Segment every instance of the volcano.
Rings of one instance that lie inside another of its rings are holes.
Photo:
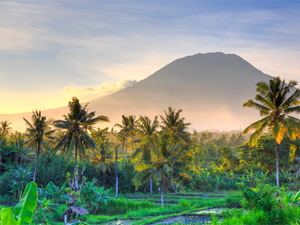
[[[146,78],[131,86],[112,94],[92,100],[89,104],[89,111],[96,111],[96,115],[104,115],[110,117],[111,123],[107,123],[99,124],[100,127],[112,126],[116,123],[120,123],[122,115],[143,115],[148,115],[151,119],[156,115],[164,115],[164,111],[170,106],[176,110],[183,109],[182,116],[185,117],[185,121],[191,123],[191,128],[198,130],[208,130],[212,129],[225,130],[238,130],[247,126],[260,118],[259,113],[252,109],[244,108],[241,106],[249,99],[253,99],[255,95],[256,84],[261,81],[267,81],[272,77],[259,70],[236,54],[213,53],[198,54],[178,59],[172,62]],[[8,114],[1,114],[1,120],[10,120],[14,129],[25,131],[25,125],[22,117],[29,118],[33,113]],[[68,107],[62,107],[42,111],[48,118],[59,119],[68,112]]]

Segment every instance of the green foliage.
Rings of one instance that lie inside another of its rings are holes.
[[[180,201],[180,206],[182,209],[186,209],[190,208],[191,204],[192,203],[188,200],[182,199]]]
[[[25,169],[21,167],[15,169],[12,174],[11,181],[12,184],[11,185],[12,191],[14,194],[16,200],[18,200],[23,191],[25,187],[30,181],[33,177],[33,173],[31,171],[30,173],[30,168]]]
[[[81,196],[80,200],[81,200],[83,204],[89,204],[89,206],[91,209],[92,210],[93,203],[95,202],[95,186],[97,181],[98,180],[94,179],[91,181],[87,181],[84,185],[81,190]]]
[[[239,184],[239,186],[242,192],[244,199],[242,202],[243,206],[247,209],[253,210],[254,209],[261,210],[267,213],[272,213],[277,206],[278,206],[278,202],[277,202],[275,197],[276,191],[276,187],[267,184],[267,185],[258,184],[256,188],[251,188],[243,184]]]
[[[68,171],[70,172],[74,170],[74,166],[73,166],[72,162],[68,161],[65,156],[58,156],[52,153],[46,153],[48,154],[44,154],[39,157],[39,168],[37,171],[37,182],[39,186],[47,186],[50,181],[56,185],[61,186],[64,184],[65,180],[65,175]]]
[[[24,193],[21,198],[19,203],[15,206],[13,210],[11,209],[2,208],[1,213],[1,224],[4,225],[23,225],[30,224],[33,216],[33,212],[36,206],[37,200],[37,187],[36,183],[32,182],[30,182],[26,187]]]
[[[53,218],[53,211],[57,211],[56,209],[56,205],[54,204],[49,200],[45,198],[44,198],[41,200],[38,199],[38,202],[37,207],[35,211],[34,222],[38,223],[42,223],[42,224],[46,223],[50,223],[50,222]]]
[[[273,172],[277,169],[274,162],[275,156],[274,144],[275,140],[270,136],[264,136],[257,140],[256,146],[251,147],[246,143],[238,148],[238,151],[240,155],[240,161],[242,166],[246,166],[250,164],[257,165],[262,165],[264,172],[268,171]],[[289,168],[291,164],[290,156],[291,146],[291,141],[286,136],[281,143],[278,148],[278,153],[280,157],[279,160],[279,164],[280,168],[285,169]]]
[[[21,163],[23,164],[28,162],[27,161],[26,158],[28,158],[27,156],[31,153],[28,149],[21,147],[19,148],[14,145],[10,145],[2,143],[1,142],[0,151],[0,173],[1,175],[5,172],[9,170],[10,168],[14,168],[17,165]]]
[[[61,188],[60,188],[50,181],[46,187],[44,189],[43,186],[40,188],[38,188],[38,196],[40,200],[45,198],[50,200],[53,202],[59,203],[66,202],[68,197],[67,196],[65,193],[66,192],[65,187],[67,183],[67,182],[64,183]]]
[[[125,214],[126,212],[133,211],[141,209],[149,209],[157,207],[155,205],[155,204],[148,201],[137,201],[121,199],[112,199],[107,201],[107,204],[104,203],[104,202],[99,205],[98,212],[99,214],[110,215]]]

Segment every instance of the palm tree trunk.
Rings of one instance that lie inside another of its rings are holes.
[[[173,176],[174,178],[174,171],[172,166],[172,188],[173,192],[175,192],[174,181]]]
[[[105,189],[105,180],[106,172],[107,171],[103,172],[103,186]]]
[[[36,156],[35,168],[34,173],[33,182],[37,181],[36,180],[36,176],[38,161],[38,159],[40,151],[40,142],[38,142],[38,148]]]
[[[118,196],[118,160],[117,155],[118,157],[117,151],[117,147],[115,147],[115,153],[116,163],[115,167],[116,181],[116,195],[115,197],[117,200]]]
[[[278,190],[280,186],[279,185],[279,166],[278,151],[278,145],[276,141],[275,142],[275,147],[276,161],[276,178],[277,184]]]
[[[123,159],[123,163],[124,165],[125,156],[124,155],[124,151],[125,141],[123,141],[122,145]]]
[[[150,177],[150,194],[152,197],[153,193],[152,180],[153,180],[152,176],[152,174]]]
[[[164,195],[163,190],[164,192],[163,187],[163,178],[161,181],[161,206],[164,207],[164,198],[163,193]]]
[[[74,176],[75,180],[75,190],[73,191],[77,192],[78,190],[78,179],[79,177],[77,163],[77,154],[78,140],[76,136],[75,143],[75,167],[74,172],[75,172]]]
[[[128,160],[127,153],[127,139],[125,143],[126,153],[126,162]]]

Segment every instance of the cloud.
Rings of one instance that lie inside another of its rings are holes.
[[[65,92],[73,95],[82,96],[93,95],[97,94],[99,96],[97,97],[103,96],[119,91],[132,85],[138,82],[135,80],[127,79],[129,80],[125,80],[118,82],[110,81],[112,82],[105,82],[100,85],[98,85],[94,87],[79,87],[72,84],[69,86],[64,86],[64,90]]]
[[[84,96],[87,100],[111,93],[123,88],[110,82],[129,79],[141,80],[177,58],[198,53],[221,51],[227,53],[236,53],[262,71],[271,75],[280,75],[288,79],[299,79],[300,46],[299,37],[300,33],[299,20],[299,4],[292,8],[286,3],[282,3],[283,7],[273,7],[277,1],[273,1],[266,7],[244,5],[244,7],[236,8],[239,4],[235,1],[218,1],[218,3],[206,1],[192,1],[188,4],[184,1],[156,1],[152,5],[147,2],[129,1],[116,3],[112,1],[100,1],[98,5],[93,1],[34,1],[27,2],[15,0],[0,2],[0,61],[2,61],[0,79],[1,89],[10,90],[17,92],[33,90],[39,92],[43,89],[48,89],[49,93],[54,89],[60,89],[65,95],[78,93]],[[110,85],[93,86],[103,82]],[[63,91],[62,86],[71,83],[75,85],[66,86]]]

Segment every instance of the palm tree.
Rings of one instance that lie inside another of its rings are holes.
[[[1,121],[0,124],[1,125],[0,129],[2,133],[3,134],[7,134],[13,129],[9,126],[13,123],[9,122],[9,120],[5,120],[7,121]]]
[[[135,136],[136,130],[136,125],[137,121],[136,120],[136,116],[134,115],[129,115],[128,118],[130,126],[129,127],[129,136],[131,140],[131,153],[133,150],[133,144],[134,144],[133,140]]]
[[[45,138],[49,137],[55,130],[51,130],[50,123],[51,122],[47,121],[46,116],[42,116],[41,111],[36,110],[31,117],[32,123],[30,123],[27,119],[23,118],[27,126],[25,135],[29,140],[24,143],[24,144],[28,144],[29,146],[33,146],[37,148],[36,154],[36,158],[34,174],[33,181],[35,182],[39,155],[41,151],[42,146],[46,148],[47,148],[46,141],[45,143]]]
[[[245,139],[242,133],[239,133],[236,137],[235,142],[235,146],[239,146],[243,144],[245,141]]]
[[[115,199],[118,199],[118,180],[119,182],[118,177],[118,146],[115,146],[115,166],[116,182],[116,194]]]
[[[131,121],[130,121],[129,117],[122,115],[122,124],[117,123],[115,126],[120,128],[120,130],[117,135],[117,138],[121,141],[122,145],[123,157],[123,163],[124,161],[124,147],[126,150],[126,162],[128,158],[127,153],[127,144],[128,138],[130,134],[132,127]]]
[[[146,116],[140,116],[138,121],[137,122],[137,128],[136,130],[139,136],[142,138],[135,141],[140,143],[140,148],[139,148],[133,153],[132,157],[135,158],[138,154],[142,153],[141,161],[151,161],[151,148],[149,144],[156,134],[157,129],[159,124],[157,116],[156,115],[153,121],[153,122]],[[150,195],[153,195],[152,182],[152,175],[150,175]]]
[[[169,133],[172,138],[175,139],[180,139],[184,141],[185,143],[189,143],[191,142],[189,138],[187,136],[187,129],[190,124],[191,123],[184,123],[185,118],[181,118],[179,114],[183,111],[180,109],[176,112],[176,110],[171,107],[168,107],[168,112],[164,111],[165,115],[165,117],[164,118],[161,114],[160,116],[162,125],[161,126],[162,130],[165,132]]]
[[[100,139],[99,138],[103,139],[107,138],[107,137],[109,134],[108,130],[109,128],[107,127],[103,129],[99,128],[96,129],[98,130],[93,130],[91,133],[92,138],[96,140]]]
[[[255,97],[256,102],[250,99],[242,105],[245,107],[250,107],[254,108],[259,111],[261,116],[266,116],[260,120],[253,123],[245,129],[243,133],[246,134],[252,130],[256,130],[250,137],[249,143],[251,147],[256,143],[259,137],[262,136],[264,128],[265,129],[271,130],[271,134],[275,140],[276,167],[277,185],[279,189],[279,173],[278,150],[278,146],[281,142],[285,134],[291,139],[294,140],[299,134],[298,130],[300,129],[300,120],[287,114],[294,113],[300,113],[300,100],[299,102],[300,94],[300,90],[296,89],[292,94],[289,94],[298,83],[295,81],[291,81],[287,84],[284,79],[282,82],[279,76],[275,78],[271,79],[270,78],[269,83],[264,82],[260,82],[255,86],[257,86],[256,91],[257,93]]]
[[[183,111],[180,108],[176,113],[176,110],[171,107],[168,107],[168,112],[164,111],[165,115],[165,117],[164,117],[160,115],[160,117],[162,121],[161,123],[162,123],[161,127],[163,131],[169,134],[172,139],[171,141],[175,142],[178,140],[183,140],[186,144],[191,143],[191,141],[188,137],[187,129],[190,124],[191,123],[184,123],[185,118],[181,118],[179,114]],[[173,181],[174,172],[172,169],[172,188],[175,193],[174,179]]]
[[[0,124],[1,128],[0,126],[0,151],[1,149],[2,141],[3,139],[5,143],[6,137],[6,136],[10,131],[12,128],[8,126],[11,125],[11,121],[10,123],[7,119],[6,121],[1,121]]]
[[[16,131],[10,135],[10,143],[11,143],[17,147],[17,148],[21,148],[24,144],[25,143],[24,136],[21,132]]]
[[[107,172],[111,172],[111,167],[114,165],[112,164],[113,156],[114,152],[109,149],[111,147],[111,143],[106,139],[102,139],[101,136],[98,140],[97,147],[97,149],[93,151],[92,152],[89,158],[90,162],[101,170],[103,174],[103,187],[105,187],[105,183],[106,177]]]
[[[160,182],[161,187],[160,192],[161,190],[161,206],[164,207],[164,199],[163,192],[164,194],[164,189],[168,190],[168,181],[169,179],[168,174],[173,171],[177,171],[179,175],[191,179],[191,176],[185,171],[175,165],[183,165],[187,163],[180,161],[180,157],[186,150],[180,150],[181,142],[176,143],[172,143],[170,139],[172,137],[164,133],[161,133],[157,136],[148,142],[151,147],[155,155],[154,159],[150,161],[143,160],[144,166],[143,170],[134,176],[133,181],[136,185],[139,185],[148,182],[150,176],[154,175],[157,181]]]
[[[79,101],[75,96],[71,99],[73,100],[68,103],[68,105],[70,112],[66,115],[63,116],[65,120],[57,120],[53,122],[53,125],[58,128],[62,129],[66,131],[64,135],[60,138],[55,148],[53,149],[57,150],[63,147],[62,151],[63,153],[70,152],[75,147],[75,174],[78,174],[78,170],[77,163],[78,151],[80,155],[85,156],[85,149],[90,148],[95,149],[98,147],[94,141],[84,130],[88,125],[93,125],[98,122],[110,122],[107,116],[101,116],[95,117],[95,112],[87,113],[86,109],[88,104],[82,107]],[[78,180],[75,180],[75,193],[78,189]]]

